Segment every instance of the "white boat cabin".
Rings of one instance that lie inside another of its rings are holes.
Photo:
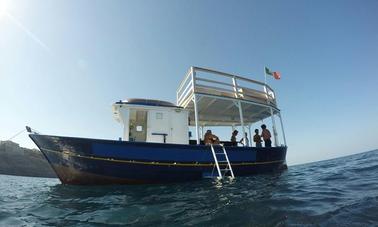
[[[123,140],[129,141],[142,142],[168,143],[181,144],[189,144],[188,111],[171,103],[163,101],[146,99],[128,99],[128,100],[116,102],[112,107],[114,116],[116,120],[124,125],[124,133]]]

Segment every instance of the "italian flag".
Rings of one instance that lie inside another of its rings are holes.
[[[265,74],[272,76],[276,79],[278,80],[282,78],[281,77],[280,72],[274,71],[273,73],[269,68],[265,67]]]

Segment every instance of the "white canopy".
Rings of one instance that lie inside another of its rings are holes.
[[[195,103],[198,111],[198,123],[201,125],[241,125],[240,111],[241,110],[244,124],[251,124],[271,116],[273,114],[279,113],[276,103],[274,91],[267,85],[257,81],[230,74],[203,68],[192,67],[193,72],[189,72],[181,84],[177,93],[177,105],[190,110],[190,125],[195,125]],[[210,79],[210,75],[216,75],[215,79]],[[204,75],[198,75],[199,72],[204,72]],[[241,109],[239,109],[239,105],[241,105]]]
[[[191,67],[177,90],[177,105],[189,110],[189,124],[196,127],[197,143],[200,141],[199,134],[199,126],[235,126],[239,125],[243,126],[243,136],[244,134],[244,126],[249,125],[269,117],[273,118],[272,119],[274,135],[276,133],[274,115],[280,116],[280,111],[277,107],[275,92],[267,84],[236,75],[198,67]],[[280,117],[282,129],[283,129],[281,117]],[[274,143],[278,144],[277,139]]]

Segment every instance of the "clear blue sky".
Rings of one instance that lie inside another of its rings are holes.
[[[317,1],[178,1],[92,1],[0,0],[0,140],[7,139],[27,125],[48,134],[115,139],[122,135],[122,127],[112,119],[111,104],[116,101],[128,97],[156,98],[175,102],[175,91],[184,74],[191,65],[202,66],[247,76],[254,79],[263,80],[263,69],[265,65],[281,72],[282,80],[268,82],[276,91],[282,111],[289,148],[287,157],[289,165],[325,159],[378,148],[378,0],[360,1],[355,0]],[[14,140],[25,147],[34,147],[25,133]]]

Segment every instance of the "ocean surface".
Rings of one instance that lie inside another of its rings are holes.
[[[162,185],[120,186],[71,186],[61,185],[58,179],[34,178],[0,175],[0,226],[41,226],[45,225],[60,226],[70,225],[75,226],[133,225],[138,226],[177,226],[188,225],[213,226],[378,226],[378,150],[336,159],[289,167],[289,169],[279,174],[267,174],[248,177],[241,177],[231,181],[219,182],[208,180],[180,184]]]

